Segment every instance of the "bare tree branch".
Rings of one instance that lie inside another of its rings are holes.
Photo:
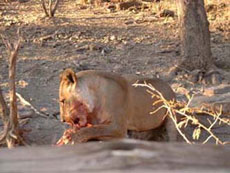
[[[49,17],[49,15],[46,8],[45,1],[46,0],[41,0],[42,2],[42,7],[47,17],[48,15]]]
[[[54,17],[54,15],[56,11],[59,4],[60,0],[53,1],[55,0],[49,0],[48,3],[48,9],[46,6],[45,0],[41,0],[42,6],[43,9],[47,17]]]
[[[49,17],[53,17],[52,14],[52,5],[53,1],[51,0],[49,0],[49,5],[48,3],[49,11]]]
[[[186,127],[189,122],[193,125],[197,126],[193,132],[193,138],[194,140],[198,140],[200,136],[201,132],[201,129],[207,132],[209,135],[206,140],[202,141],[204,145],[209,139],[213,138],[216,142],[216,144],[220,144],[224,145],[229,143],[229,141],[224,142],[219,139],[218,136],[215,135],[212,130],[213,126],[218,122],[225,123],[223,124],[229,125],[229,119],[225,120],[219,116],[222,114],[222,109],[218,112],[212,110],[207,108],[205,110],[203,107],[199,109],[200,108],[190,108],[189,105],[190,104],[193,97],[189,96],[188,98],[188,102],[182,103],[177,103],[174,101],[167,101],[162,94],[157,90],[150,84],[145,82],[146,83],[141,84],[137,82],[138,83],[136,83],[132,85],[136,87],[138,86],[142,87],[146,87],[150,90],[147,91],[153,96],[151,97],[156,97],[161,100],[164,104],[158,109],[153,111],[157,112],[160,109],[167,109],[168,115],[172,120],[174,123],[176,128],[179,133],[188,144],[192,144],[192,143],[181,130],[182,127]],[[194,113],[198,113],[196,112],[205,114],[210,116],[214,118],[214,120],[212,124],[208,127],[200,122],[194,115]],[[177,119],[177,115],[181,117],[182,121],[179,122]]]
[[[19,133],[18,124],[17,108],[16,97],[15,77],[16,71],[16,62],[19,49],[21,40],[20,33],[20,27],[17,32],[18,38],[18,40],[13,43],[13,44],[3,37],[2,38],[9,53],[9,87],[10,105],[10,109],[8,110],[4,99],[1,90],[0,91],[0,103],[2,112],[1,116],[3,120],[4,125],[4,129],[3,133],[0,138],[0,143],[6,143],[8,147],[9,148],[10,148],[14,147],[20,143],[24,143]]]
[[[54,16],[55,13],[59,4],[60,0],[56,0],[56,1],[53,8],[52,12],[52,16]]]
[[[29,107],[37,114],[45,118],[47,118],[49,115],[39,111],[32,105],[22,97],[23,96],[18,93],[16,93],[17,98],[21,101],[22,104]]]

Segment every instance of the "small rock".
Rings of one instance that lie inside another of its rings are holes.
[[[130,0],[132,1],[122,2],[118,5],[118,9],[122,10],[126,10],[132,7],[139,7],[143,4],[134,0]]]
[[[112,4],[108,6],[107,9],[109,12],[114,13],[116,10],[116,5]]]
[[[219,31],[224,32],[224,30],[221,26],[217,26],[216,29]]]
[[[211,83],[214,84],[221,84],[222,82],[222,78],[220,74],[218,73],[214,73],[213,75],[212,73],[211,79]]]
[[[89,50],[92,51],[100,49],[98,48],[100,47],[98,47],[95,45],[89,45]]]
[[[125,49],[125,48],[124,44],[118,44],[116,47],[117,50],[121,50],[124,51]]]
[[[122,68],[120,64],[115,64],[113,68],[115,72],[116,71],[117,71]]]
[[[89,50],[89,45],[85,45],[81,46],[76,45],[76,47],[75,45],[76,51],[81,52],[88,50]]]
[[[219,85],[221,86],[213,87],[212,87],[204,89],[204,93],[203,94],[207,96],[212,96],[216,94],[222,94],[230,92],[230,85]]]
[[[81,5],[79,8],[82,10],[89,8],[85,5]]]
[[[204,75],[202,81],[203,84],[209,84],[218,85],[222,83],[222,79],[223,80],[221,75],[220,72],[216,71],[211,71],[205,74]]]
[[[122,1],[120,0],[110,0],[109,2],[114,3],[118,3]]]
[[[213,107],[213,108],[216,112],[220,112],[222,109],[222,115],[226,115],[230,116],[230,102],[217,102],[219,103],[214,103],[212,107]]]
[[[191,71],[189,75],[188,76],[188,80],[189,80],[194,83],[201,82],[201,80],[202,80],[204,75],[204,71],[202,71],[198,69]]]
[[[17,85],[18,85],[22,88],[26,88],[24,87],[28,86],[28,82],[27,82],[23,80],[19,80],[17,83]]]
[[[134,24],[134,21],[132,20],[128,20],[130,21],[126,21],[125,24],[127,25]]]
[[[104,39],[104,43],[108,43],[110,41],[109,36],[105,36]]]
[[[29,1],[30,0],[18,0],[19,3],[25,3]]]
[[[206,7],[206,11],[209,12],[218,10],[217,9],[217,5],[213,4],[208,4]]]
[[[179,87],[176,89],[176,93],[183,95],[185,95],[189,94],[189,90],[183,87]]]
[[[175,15],[174,11],[169,10],[165,9],[160,13],[160,15],[158,16],[163,17],[174,17]]]
[[[116,36],[114,35],[112,35],[112,37],[111,35],[109,39],[112,41],[116,40]]]
[[[219,8],[224,8],[228,6],[224,3],[220,3],[219,6]]]
[[[212,14],[209,19],[209,20],[213,20],[211,21],[216,20],[216,14]]]

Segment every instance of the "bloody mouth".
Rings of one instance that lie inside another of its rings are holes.
[[[89,115],[88,111],[89,113],[87,106],[83,103],[79,101],[75,100],[73,104],[74,105],[70,111],[69,115],[70,119],[69,117],[69,122],[70,126],[74,128],[75,129],[79,129],[83,127],[86,127],[89,122],[88,113]]]

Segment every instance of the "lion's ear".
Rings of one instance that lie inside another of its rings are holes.
[[[60,79],[61,81],[64,80],[70,83],[77,83],[77,77],[75,73],[72,69],[67,69],[65,70],[64,70],[60,76]]]

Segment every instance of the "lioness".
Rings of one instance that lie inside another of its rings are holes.
[[[138,80],[140,84],[145,81],[151,84],[159,91],[160,91],[167,100],[171,100],[175,99],[175,94],[167,83],[159,79],[140,78],[140,77],[130,75],[122,76],[114,73],[90,70],[80,72],[76,74],[73,70],[67,69],[61,74],[60,81],[59,95],[60,103],[60,113],[61,121],[69,123],[73,127],[77,127],[77,129],[71,134],[74,141],[77,142],[85,142],[91,140],[103,140],[115,138],[122,138],[126,136],[127,130],[140,131],[144,131],[157,128],[162,125],[167,116],[166,115],[166,109],[163,108],[155,113],[150,115],[150,112],[155,110],[161,106],[162,102],[159,103],[153,106],[153,102],[155,102],[157,98],[151,98],[150,94],[146,92],[146,88],[140,87],[134,87],[131,85]],[[175,140],[175,132],[174,125],[169,122],[167,130],[168,131],[170,140]]]

